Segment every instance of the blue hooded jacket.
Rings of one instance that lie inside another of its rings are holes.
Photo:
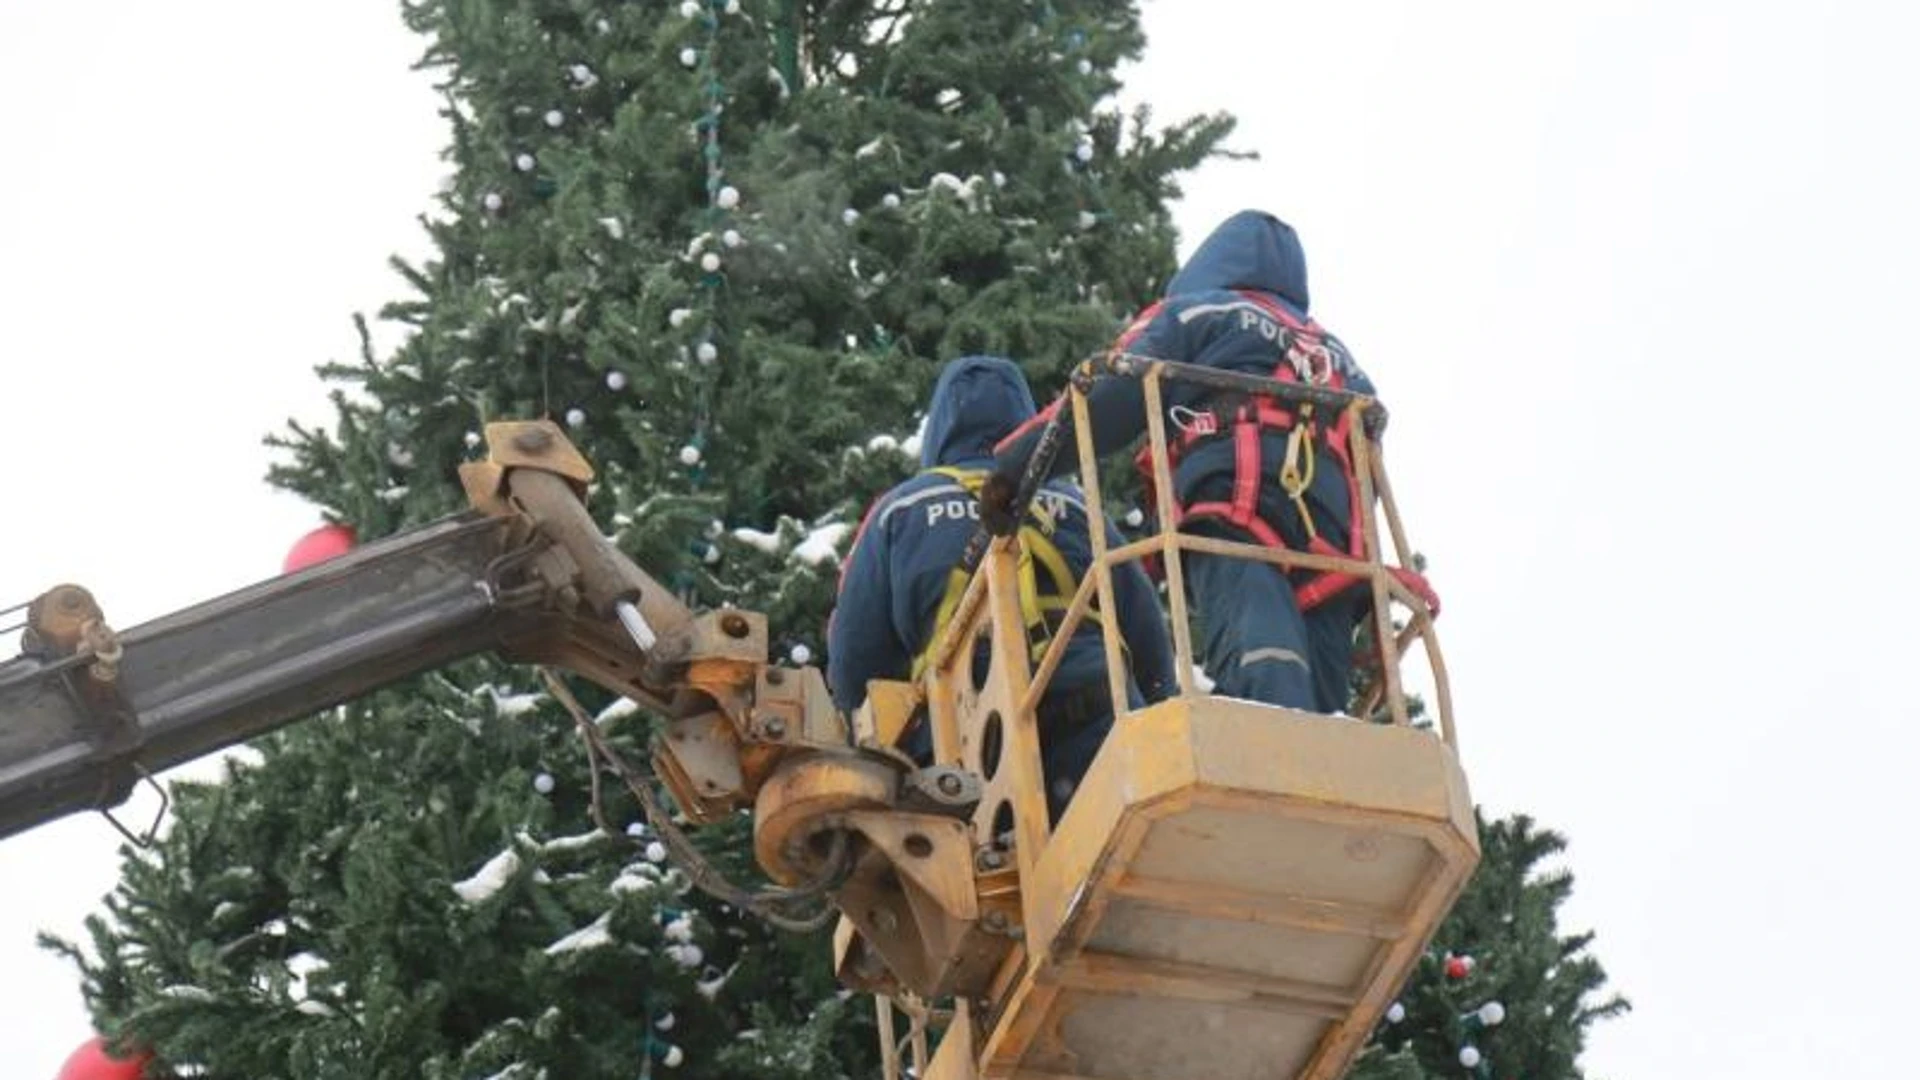
[[[950,477],[924,472],[886,492],[869,510],[846,563],[828,634],[828,679],[837,706],[850,712],[866,699],[868,680],[908,678],[915,658],[926,645],[951,574],[978,525],[978,507],[970,493]],[[922,440],[921,466],[992,467],[994,445],[1037,412],[1023,373],[1010,360],[972,355],[947,364],[933,391]],[[1116,569],[1115,584],[1120,629],[1128,645],[1134,681],[1148,701],[1157,701],[1174,691],[1173,660],[1156,594],[1137,564]],[[1055,513],[1053,540],[1078,578],[1091,563],[1086,505],[1077,487],[1058,481],[1047,485],[1037,500]],[[1084,621],[1051,685],[1062,690],[1105,683],[1105,663],[1096,625]],[[1119,544],[1118,532],[1108,523],[1109,543]]]
[[[1130,353],[1266,376],[1283,358],[1268,316],[1236,290],[1252,290],[1270,295],[1298,319],[1306,319],[1310,301],[1305,255],[1295,230],[1269,213],[1249,210],[1237,213],[1218,225],[1169,282],[1159,311],[1143,326],[1137,325],[1120,339]],[[1145,433],[1145,397],[1139,379],[1105,378],[1088,394],[1097,452],[1102,458],[1129,445]],[[1192,501],[1203,487],[1214,489],[1230,480],[1234,466],[1229,440],[1218,439],[1202,444],[1182,459],[1175,484],[1180,502]],[[1346,492],[1336,464],[1323,462],[1309,497],[1326,513],[1343,521],[1348,513]],[[1021,471],[1039,436],[1038,417],[1000,447],[997,469],[1012,476]],[[1348,388],[1370,396],[1376,393],[1372,382],[1342,345],[1332,351]],[[1167,408],[1197,405],[1212,392],[1189,383],[1165,383]],[[1052,468],[1054,476],[1077,466],[1077,447],[1069,436]]]

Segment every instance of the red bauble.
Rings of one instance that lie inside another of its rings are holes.
[[[1450,956],[1446,959],[1444,971],[1447,977],[1454,979],[1463,979],[1470,973],[1472,966],[1472,958],[1461,956]]]
[[[125,1059],[114,1057],[106,1050],[104,1037],[95,1037],[78,1048],[65,1062],[55,1080],[141,1080],[152,1057],[151,1052],[142,1052],[131,1058]]]
[[[283,572],[292,573],[347,553],[356,545],[357,538],[353,528],[343,525],[329,524],[313,530],[298,540],[288,552],[283,565]]]

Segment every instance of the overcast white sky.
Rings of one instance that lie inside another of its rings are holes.
[[[1915,956],[1908,919],[1918,708],[1902,679],[1920,587],[1898,548],[1914,522],[1903,482],[1917,460],[1915,345],[1903,318],[1920,260],[1920,156],[1911,113],[1920,91],[1907,51],[1920,21],[1892,3],[1279,4],[1157,0],[1146,5],[1153,55],[1131,87],[1166,116],[1231,107],[1261,164],[1216,164],[1191,183],[1180,217],[1189,244],[1229,211],[1259,205],[1295,222],[1307,244],[1318,314],[1353,346],[1395,410],[1389,452],[1402,509],[1449,605],[1442,624],[1474,795],[1496,813],[1526,811],[1571,837],[1572,927],[1598,930],[1597,952],[1638,1011],[1597,1031],[1588,1072],[1613,1078],[1893,1076],[1912,1070],[1902,1031]],[[0,8],[0,99],[9,167],[0,172],[0,455],[13,508],[0,539],[0,602],[79,580],[126,626],[268,575],[314,514],[264,486],[260,436],[287,414],[324,415],[314,364],[353,352],[349,314],[396,295],[386,255],[422,250],[414,220],[439,178],[440,126],[394,4],[11,0]],[[69,972],[31,946],[36,928],[71,931],[112,883],[115,834],[84,816],[0,844],[0,1055],[9,1077],[46,1077],[89,1032]]]

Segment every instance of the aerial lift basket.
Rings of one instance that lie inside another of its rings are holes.
[[[1447,675],[1433,635],[1433,608],[1402,572],[1412,560],[1378,453],[1379,407],[1367,398],[1125,355],[1105,359],[1112,376],[1143,379],[1156,491],[1171,492],[1161,381],[1178,378],[1353,410],[1351,453],[1363,488],[1362,559],[1334,558],[1180,534],[1164,497],[1155,534],[1109,551],[1100,528],[1091,529],[1095,559],[1049,651],[1030,673],[1009,540],[989,548],[921,692],[938,762],[955,764],[985,779],[972,830],[987,856],[975,868],[982,924],[1000,932],[1003,950],[977,946],[964,962],[987,974],[952,979],[957,991],[940,1001],[901,991],[879,998],[883,1054],[889,1078],[1054,1080],[1324,1080],[1344,1074],[1417,961],[1480,858],[1472,805],[1458,760]],[[1180,553],[1195,550],[1357,575],[1371,592],[1372,688],[1361,695],[1356,718],[1322,716],[1203,694],[1195,685]],[[1034,710],[1074,628],[1093,604],[1114,611],[1112,567],[1151,554],[1166,571],[1181,694],[1144,710],[1127,711],[1115,620],[1102,620],[1118,721],[1057,827],[1049,825],[1042,791]],[[1428,656],[1437,725],[1412,724],[1399,673],[1400,658],[1417,640]],[[1070,394],[1083,483],[1094,521],[1102,514],[1083,375]],[[864,714],[862,735],[890,742],[907,710],[881,706]],[[842,972],[857,963],[860,929],[843,922],[838,941]],[[991,671],[976,683],[973,643],[991,641]],[[1377,516],[1384,516],[1396,558],[1384,560]]]
[[[843,983],[876,993],[888,1080],[1175,1080],[1323,1080],[1342,1075],[1417,960],[1479,858],[1470,799],[1458,764],[1447,676],[1434,639],[1431,595],[1418,580],[1378,454],[1378,405],[1337,391],[1119,355],[1102,359],[1112,377],[1142,379],[1156,491],[1172,492],[1161,389],[1165,378],[1312,404],[1322,418],[1345,411],[1363,509],[1355,557],[1307,554],[1182,534],[1163,500],[1155,534],[1108,551],[1104,530],[1092,529],[1093,562],[1037,664],[1021,609],[1016,538],[969,546],[970,585],[919,683],[874,682],[850,734],[816,669],[768,665],[764,615],[728,609],[695,614],[609,543],[583,507],[591,469],[550,421],[489,424],[489,457],[461,469],[474,510],[371,544],[333,562],[252,586],[116,635],[86,590],[62,585],[28,605],[22,656],[0,663],[0,837],[79,809],[115,807],[138,779],[463,657],[490,652],[575,673],[669,718],[655,770],[689,821],[723,821],[752,806],[756,859],[781,888],[740,895],[741,907],[823,897],[842,912],[834,956]],[[1195,684],[1181,554],[1196,551],[1350,575],[1370,593],[1374,677],[1350,720],[1207,696]],[[1130,712],[1116,620],[1100,619],[1117,722],[1058,826],[1047,817],[1035,712],[1075,630],[1092,609],[1115,612],[1113,567],[1152,554],[1166,569],[1180,695]],[[1418,640],[1432,674],[1436,727],[1414,726],[1400,678],[1399,660]],[[1102,517],[1086,397],[1092,365],[1076,373],[1070,410],[1090,510]],[[1024,503],[1066,427],[1053,419],[1021,487]],[[926,723],[934,761],[916,762],[896,747],[914,721]],[[1383,558],[1379,519],[1384,518],[1396,557]]]

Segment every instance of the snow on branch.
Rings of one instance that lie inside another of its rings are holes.
[[[510,718],[522,715],[538,707],[547,695],[539,692],[527,693],[503,693],[499,687],[489,684],[484,684],[474,690],[475,696],[485,695],[491,697],[500,716]]]
[[[638,713],[640,707],[633,699],[626,697],[619,697],[596,714],[594,721],[597,726],[604,727],[616,720]]]
[[[501,1070],[481,1079],[484,1080],[542,1080],[547,1075],[544,1069],[536,1069],[523,1062],[516,1062]]]
[[[780,535],[776,532],[766,532],[747,527],[739,527],[731,531],[734,538],[768,555],[778,554],[781,547]]]
[[[646,863],[634,863],[624,867],[618,875],[608,885],[608,890],[616,895],[648,891],[660,886],[664,879],[662,872],[653,865]]]
[[[469,904],[479,904],[497,894],[521,868],[522,863],[520,855],[509,847],[497,854],[485,864],[471,877],[452,886],[457,895]]]
[[[614,941],[610,928],[612,912],[604,913],[592,923],[554,942],[544,950],[547,955],[556,956],[571,952],[587,950],[611,945]]]
[[[518,839],[525,845],[542,854],[552,854],[576,851],[598,842],[607,838],[606,834],[596,829],[573,835],[554,838],[543,842],[534,839],[524,832],[518,833]]]
[[[793,557],[810,565],[818,565],[835,561],[838,555],[837,549],[839,544],[851,530],[852,526],[844,522],[833,522],[814,528],[801,543],[794,548]]]

